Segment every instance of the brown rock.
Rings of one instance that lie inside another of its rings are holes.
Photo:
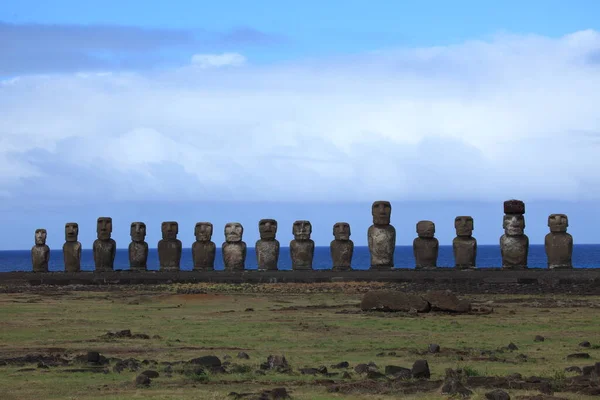
[[[464,313],[469,312],[471,308],[471,303],[465,300],[461,300],[449,290],[444,291],[430,291],[426,293],[423,297],[431,306],[432,310],[436,310],[453,312]]]
[[[398,291],[386,290],[369,291],[364,295],[361,304],[361,309],[364,311],[374,310],[381,311],[403,311],[407,312],[414,308],[419,312],[425,312],[429,311],[429,303],[418,296]]]

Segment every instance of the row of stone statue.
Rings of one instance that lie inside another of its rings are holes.
[[[512,269],[527,268],[529,241],[524,233],[525,223],[524,218],[525,204],[518,200],[509,200],[504,203],[503,227],[506,233],[500,238],[500,244],[503,268]],[[396,244],[396,230],[390,223],[391,205],[388,201],[375,201],[372,206],[373,225],[368,228],[368,243],[371,269],[383,270],[394,268],[394,252]],[[572,268],[572,258],[573,238],[567,232],[568,220],[565,214],[551,214],[547,220],[551,231],[544,239],[549,268]],[[473,218],[469,216],[460,216],[455,219],[456,236],[452,242],[456,269],[472,269],[476,267],[477,242],[472,235],[474,227]],[[419,221],[416,226],[418,236],[412,244],[417,269],[431,269],[437,267],[439,243],[435,236],[435,224],[430,221]],[[311,239],[312,227],[309,221],[294,221],[293,230],[294,239],[289,243],[293,270],[312,270],[315,244]],[[255,246],[258,270],[277,270],[280,244],[276,239],[277,221],[272,219],[264,219],[259,222],[260,239]],[[102,217],[97,219],[97,238],[92,245],[96,271],[113,271],[117,243],[111,238],[113,220],[109,217]],[[246,243],[242,241],[243,229],[241,223],[226,223],[224,231],[226,241],[221,245],[225,270],[245,270]],[[162,222],[162,239],[158,243],[160,269],[166,271],[179,270],[183,243],[177,239],[178,222]],[[195,227],[196,240],[192,247],[194,270],[214,270],[216,246],[212,241],[213,225],[209,222],[198,222]],[[354,245],[350,238],[350,224],[338,221],[333,227],[334,239],[330,245],[333,270],[342,271],[351,269]],[[129,261],[131,270],[147,270],[148,245],[145,241],[146,225],[142,222],[133,222],[130,231],[132,241],[129,246]],[[66,242],[63,246],[65,272],[80,272],[82,244],[78,242],[78,223],[67,223],[65,227]],[[34,272],[47,272],[50,250],[45,244],[47,232],[44,228],[35,231],[35,244],[31,252]]]

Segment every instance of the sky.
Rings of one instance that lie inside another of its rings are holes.
[[[411,243],[419,219],[434,220],[440,244],[450,244],[454,235],[453,220],[458,214],[475,217],[475,236],[481,244],[496,244],[502,232],[502,201],[514,198],[527,202],[526,231],[532,243],[543,243],[549,213],[568,213],[575,243],[598,243],[600,184],[600,19],[599,1],[428,1],[412,2],[378,1],[279,2],[273,1],[168,2],[118,1],[0,1],[0,220],[6,223],[0,233],[0,250],[31,248],[36,228],[47,228],[50,248],[63,246],[65,222],[80,222],[80,241],[89,248],[95,237],[95,220],[101,216],[113,216],[114,236],[119,248],[128,247],[130,222],[146,221],[151,247],[160,239],[160,221],[178,220],[184,247],[192,246],[195,221],[211,221],[215,226],[214,242],[222,243],[224,223],[237,220],[245,226],[244,240],[252,246],[258,237],[258,219],[278,218],[280,242],[288,244],[294,219],[311,219],[316,245],[328,245],[335,221],[350,222],[355,245],[367,245],[366,231],[371,222],[370,205],[374,200],[390,200],[399,245]]]

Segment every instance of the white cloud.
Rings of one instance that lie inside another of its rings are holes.
[[[243,55],[236,53],[224,53],[222,54],[197,54],[193,55],[191,61],[193,65],[203,68],[223,67],[228,66],[233,66],[235,67],[244,65],[246,63],[246,59]]]
[[[600,33],[584,30],[556,39],[534,36],[499,36],[488,42],[474,41],[455,46],[415,49],[389,49],[351,57],[262,67],[247,65],[240,54],[195,55],[191,65],[158,73],[22,76],[0,87],[0,175],[43,180],[61,186],[65,175],[75,170],[86,178],[81,184],[103,191],[105,198],[142,198],[265,200],[290,200],[459,199],[557,199],[600,198],[600,114],[596,111],[600,98],[600,64],[593,61],[600,50]],[[18,197],[19,187],[13,180],[0,179],[0,190]],[[9,171],[2,162],[10,157],[19,171]],[[57,187],[57,194],[70,196],[69,187]],[[235,65],[241,68],[197,68]]]

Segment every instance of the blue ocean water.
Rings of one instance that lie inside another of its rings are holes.
[[[30,251],[26,250],[0,251],[0,272],[19,271],[32,271]],[[590,244],[574,245],[573,256],[573,263],[575,268],[600,268],[600,245]],[[482,268],[502,266],[499,245],[478,245],[477,266]],[[395,267],[400,268],[414,268],[414,260],[412,246],[397,246],[395,252]],[[528,264],[530,268],[547,268],[547,260],[543,245],[530,245]],[[332,265],[329,246],[315,247],[313,269],[330,269]],[[368,247],[357,247],[354,250],[352,265],[354,269],[368,269],[370,261]],[[454,266],[452,246],[448,245],[440,245],[438,261],[438,267],[450,267]],[[62,249],[51,249],[49,268],[52,271],[64,271]],[[115,262],[115,269],[128,269],[128,249],[118,249]],[[279,269],[284,270],[291,270],[291,264],[289,248],[283,246],[280,250]],[[83,249],[82,254],[82,270],[90,271],[94,270],[93,254],[91,249]],[[192,270],[193,264],[191,253],[191,249],[183,249],[181,264],[181,270]],[[158,254],[156,249],[150,249],[148,259],[148,270],[159,270]],[[246,269],[257,269],[256,256],[254,248],[247,248]],[[215,262],[215,269],[223,271],[223,263],[221,251],[218,247]]]

